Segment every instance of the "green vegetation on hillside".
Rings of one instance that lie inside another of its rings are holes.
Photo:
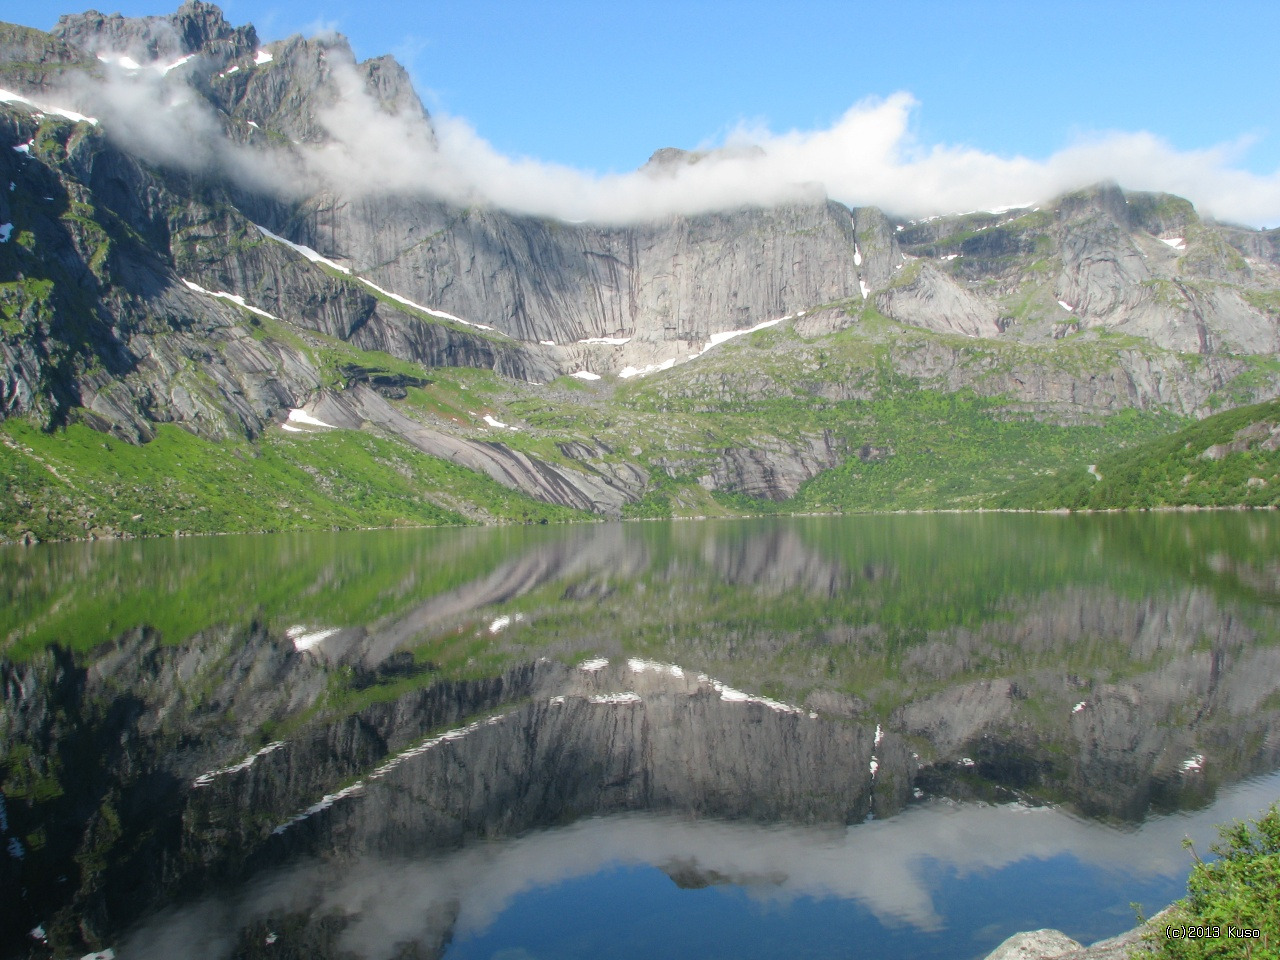
[[[975,508],[1032,477],[1098,459],[1103,453],[1169,433],[1187,421],[1169,412],[1128,410],[1075,423],[1054,423],[1023,409],[996,385],[1030,367],[1072,375],[1108,371],[1128,345],[1091,340],[1042,348],[913,330],[865,309],[851,329],[808,341],[787,327],[773,327],[723,347],[686,368],[621,387],[595,433],[617,448],[636,447],[657,483],[644,500],[629,509],[636,516],[729,512],[763,513]],[[799,449],[829,442],[843,461],[801,485],[794,497],[781,503],[717,489],[712,503],[697,481],[714,470],[724,450],[767,449],[774,440]],[[589,412],[558,408],[552,423],[568,431],[588,422]],[[953,389],[947,375],[948,368],[961,368],[984,389]],[[520,410],[533,423],[541,414],[530,400]],[[903,371],[935,370],[933,377]]]
[[[1175,905],[1146,938],[1153,952],[1134,952],[1133,957],[1153,957],[1157,960],[1208,960],[1212,958],[1273,958],[1280,954],[1280,804],[1274,804],[1260,819],[1251,823],[1238,822],[1219,828],[1220,840],[1211,848],[1218,858],[1207,862],[1197,857],[1188,881],[1188,896]]]
[[[1280,400],[1219,413],[1170,435],[1148,441],[1097,459],[1092,473],[1084,469],[1042,476],[988,502],[992,506],[1043,509],[1113,509],[1176,506],[1280,506]]]
[[[137,447],[78,424],[48,434],[21,420],[9,420],[0,429],[0,536],[13,540],[28,532],[39,540],[97,536],[268,531],[462,523],[471,520],[530,522],[560,521],[583,516],[579,512],[536,501],[475,472],[419,452],[402,443],[362,432],[339,430],[302,434],[267,433],[256,443],[206,440],[174,426],[160,425],[153,441]]]
[[[1052,383],[1113,372],[1123,352],[1159,350],[1123,337],[1081,337],[1044,346],[1008,341],[987,341],[905,327],[858,303],[820,309],[847,311],[849,327],[809,339],[787,323],[726,344],[696,362],[641,380],[586,385],[566,377],[545,385],[524,384],[478,368],[427,368],[277,320],[246,316],[250,335],[300,351],[329,389],[351,387],[353,377],[380,376],[404,384],[394,405],[433,428],[481,441],[496,440],[531,457],[579,470],[642,467],[650,481],[622,514],[630,518],[921,509],[1134,507],[1181,504],[1269,506],[1280,489],[1275,454],[1258,443],[1214,461],[1199,454],[1265,415],[1280,423],[1280,414],[1233,412],[1168,436],[1188,421],[1162,408],[1053,422],[1066,408],[1037,411],[1004,391],[1031,375]],[[464,468],[423,455],[395,439],[351,430],[289,436],[270,429],[258,440],[209,440],[163,425],[152,442],[134,447],[78,424],[47,434],[20,420],[0,426],[0,539],[284,530],[499,521],[536,522],[584,517],[578,512],[543,504]],[[745,458],[756,460],[757,482],[771,470],[790,471],[789,500],[770,500],[724,476]],[[512,425],[511,431],[486,429],[485,414]],[[1246,370],[1255,380],[1270,377],[1269,367]],[[1252,381],[1230,388],[1248,394]],[[1092,462],[1104,481],[1085,471]]]

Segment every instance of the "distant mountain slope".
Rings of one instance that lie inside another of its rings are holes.
[[[752,509],[757,500],[815,508],[971,505],[1070,455],[1114,447],[1124,432],[1112,414],[1134,410],[1132,441],[1221,408],[1280,395],[1280,234],[1206,222],[1181,198],[1094,186],[1032,208],[910,221],[821,199],[628,224],[564,223],[433,198],[421,184],[357,176],[372,156],[388,153],[432,171],[436,134],[404,71],[389,57],[357,63],[345,40],[291,38],[263,48],[252,26],[231,26],[215,6],[193,0],[168,17],[64,16],[52,33],[0,24],[0,143],[0,281],[0,400],[9,488],[21,493],[0,537],[192,530],[163,495],[143,525],[136,504],[113,505],[108,473],[79,490],[40,494],[19,477],[53,477],[31,457],[77,458],[71,433],[29,443],[18,420],[56,431],[77,423],[138,445],[152,473],[169,462],[149,444],[169,424],[210,443],[262,454],[298,427],[289,411],[381,436],[406,458],[437,458],[484,478],[464,503],[427,483],[439,516],[487,519],[540,512],[492,510],[486,482],[564,509],[603,514]],[[346,488],[320,486],[336,507],[308,513],[315,524],[422,522],[430,513],[409,506],[347,513]],[[977,429],[960,442],[945,411],[958,403]],[[237,528],[272,528],[240,510],[209,511]],[[1004,447],[1001,424],[1038,424]],[[98,498],[111,522],[97,525],[80,515]],[[361,485],[382,482],[350,462]]]
[[[1179,506],[1280,506],[1280,400],[1230,410],[1210,417],[1177,432],[1100,458],[1083,470],[1059,470],[1052,476],[1030,481],[997,501],[1001,505],[1039,508],[1104,509]]]

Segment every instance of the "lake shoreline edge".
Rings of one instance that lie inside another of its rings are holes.
[[[1153,952],[1151,945],[1145,940],[1173,910],[1176,904],[1171,904],[1141,924],[1118,935],[1100,940],[1086,946],[1055,929],[1045,929],[1016,933],[1004,941],[993,951],[985,956],[982,960],[1123,960]]]

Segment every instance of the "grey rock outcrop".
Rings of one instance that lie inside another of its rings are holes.
[[[837,466],[844,460],[844,452],[829,432],[821,437],[811,437],[805,445],[789,444],[771,437],[761,437],[752,446],[722,450],[710,473],[698,480],[707,489],[726,489],[760,499],[780,501],[794,496],[801,484],[824,470]]]
[[[957,333],[972,337],[995,337],[1000,331],[995,308],[951,281],[930,264],[911,264],[913,278],[899,286],[895,285],[877,297],[877,305],[885,314],[910,325],[945,333]]]
[[[1129,960],[1155,952],[1145,937],[1156,928],[1161,913],[1142,926],[1086,947],[1058,930],[1046,929],[1012,935],[984,960]]]
[[[418,423],[396,409],[374,390],[364,384],[339,394],[324,392],[308,408],[322,420],[334,426],[358,429],[370,424],[402,439],[427,454],[457,463],[487,475],[506,486],[523,491],[544,501],[615,517],[620,516],[622,505],[640,498],[639,488],[619,481],[615,474],[596,471],[586,472],[558,466],[514,450],[500,442],[480,442],[458,438]]]
[[[1081,948],[1081,943],[1052,928],[1029,932],[1016,934],[1005,941],[985,959],[988,960],[1040,960],[1072,954]]]
[[[25,96],[40,96],[50,92],[65,83],[69,75],[97,66],[94,58],[79,48],[42,31],[14,24],[2,23],[0,27],[0,75],[6,88]]]
[[[173,15],[129,18],[117,14],[105,15],[95,11],[61,16],[52,31],[52,35],[72,46],[90,51],[126,55],[141,64],[202,52],[231,59],[253,55],[259,40],[253,25],[232,28],[216,5],[198,0],[186,0]]]
[[[468,319],[491,324],[516,339],[571,344],[582,339],[612,337],[703,346],[713,333],[744,328],[820,303],[857,295],[859,270],[854,264],[855,228],[847,209],[835,203],[742,210],[626,227],[564,224],[489,210],[458,211],[431,201],[371,197],[310,211],[306,219],[282,230],[299,241],[338,251],[381,284]]]

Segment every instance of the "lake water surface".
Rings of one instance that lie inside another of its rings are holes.
[[[1053,925],[1086,942],[1132,927],[1134,901],[1151,912],[1184,893],[1188,834],[1205,850],[1219,821],[1258,816],[1280,793],[1280,519],[1270,513],[1120,516],[958,515],[783,519],[293,535],[59,545],[0,551],[1,714],[1,956],[23,956],[46,940],[59,957],[112,946],[118,957],[858,957],[979,958],[1014,931]]]

